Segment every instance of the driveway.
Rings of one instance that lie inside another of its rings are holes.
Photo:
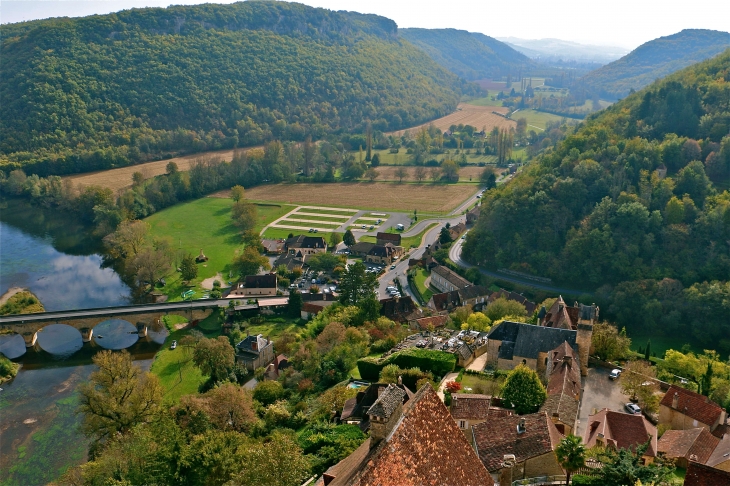
[[[451,372],[446,374],[440,383],[437,392],[438,396],[443,402],[445,398],[444,393],[445,386],[447,382],[454,381],[458,377],[458,373]]]
[[[605,368],[590,368],[588,372],[588,376],[583,379],[583,390],[581,406],[579,414],[579,422],[576,428],[576,435],[583,437],[588,421],[588,416],[596,410],[606,408],[616,411],[623,411],[624,404],[629,401],[629,397],[622,393],[617,380],[613,381],[608,378],[610,370]]]

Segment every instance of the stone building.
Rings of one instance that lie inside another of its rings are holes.
[[[706,428],[713,433],[717,428],[726,424],[727,414],[725,410],[707,397],[672,384],[661,400],[659,414],[659,423],[676,430],[680,430],[696,428]]]
[[[431,272],[431,285],[442,292],[449,292],[467,287],[473,285],[473,284],[459,275],[455,272],[444,266],[439,265],[439,266],[433,268]]]
[[[274,351],[273,342],[267,338],[264,338],[262,334],[256,335],[248,335],[246,338],[236,345],[236,360],[244,365],[249,371],[253,371],[259,368],[265,367],[274,360],[275,356]]]

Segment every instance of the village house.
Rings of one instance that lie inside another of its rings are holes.
[[[267,366],[265,374],[265,378],[271,380],[277,380],[280,376],[280,372],[288,368],[289,366],[288,358],[284,354],[280,354]]]
[[[433,294],[427,305],[431,309],[438,312],[452,312],[459,307],[461,302],[458,291],[452,291],[450,292],[445,292],[437,294]]]
[[[659,423],[675,430],[681,430],[701,427],[713,432],[720,426],[724,426],[727,418],[726,411],[707,397],[672,384],[661,400],[659,412]]]
[[[262,239],[261,242],[264,248],[267,255],[279,255],[285,252],[286,241],[283,239]]]
[[[536,326],[528,324],[505,321],[492,328],[488,336],[488,351],[487,366],[491,368],[510,370],[522,363],[542,375],[546,372],[549,361],[549,353],[564,342],[578,352],[581,374],[585,377],[588,367],[588,351],[591,345],[592,327],[589,331],[585,329],[571,330]]]
[[[436,315],[438,316],[425,317],[409,320],[409,328],[420,331],[426,331],[430,329],[437,329],[445,327],[449,319],[449,315]]]
[[[396,322],[403,323],[423,317],[423,315],[415,304],[410,296],[404,296],[402,297],[398,297],[382,299],[380,301],[381,309],[380,311],[381,315]]]
[[[651,464],[657,455],[657,428],[652,424],[641,414],[630,414],[609,410],[605,408],[588,417],[584,440],[587,449],[597,445],[617,449],[630,449],[635,450],[637,446],[644,444],[651,438],[649,446],[641,459],[644,464]]]
[[[380,396],[390,385],[386,383],[373,383],[364,390],[358,391],[356,396],[351,398],[346,401],[340,414],[339,421],[341,423],[353,425],[358,425],[363,432],[367,432],[370,427],[370,422],[368,412],[370,408]],[[397,387],[404,391],[403,402],[404,404],[415,395],[404,385],[398,383]]]
[[[568,306],[560,295],[549,310],[541,309],[538,315],[538,325],[548,327],[577,330],[580,324],[593,325],[598,319],[600,309],[595,304],[588,306],[575,302],[573,307]]]
[[[656,174],[658,179],[662,179],[666,177],[667,173],[667,168],[663,163],[659,165],[655,171]]]
[[[301,269],[305,266],[304,256],[300,254],[294,254],[284,253],[275,260],[271,267],[275,269],[282,265],[286,266],[288,272],[292,272],[296,267]]]
[[[392,248],[395,256],[399,258],[403,255],[404,250],[401,244],[401,234],[394,234],[390,233],[378,232],[376,235],[376,241],[377,245],[387,246]]]
[[[300,312],[302,319],[308,320],[319,313],[325,308],[337,303],[337,297],[331,293],[318,293],[314,294],[306,292],[301,294],[303,303],[302,304],[302,308]]]
[[[241,297],[245,298],[267,296],[277,296],[277,275],[272,273],[264,275],[247,276],[241,281],[234,285],[228,294],[228,297]]]
[[[274,360],[274,353],[273,342],[267,338],[264,338],[262,334],[256,335],[249,335],[243,340],[236,345],[236,361],[241,363],[250,371],[254,371],[259,368],[264,368]]]
[[[370,422],[370,437],[350,455],[326,471],[316,482],[316,486],[346,486],[385,485],[411,486],[434,485],[493,486],[492,478],[454,422],[445,406],[431,386],[426,383],[404,406],[403,401],[404,391],[395,385],[388,386],[380,395],[367,412]]]
[[[724,434],[708,459],[705,463],[708,466],[730,472],[730,434]]]
[[[509,414],[490,414],[489,420],[473,426],[472,431],[478,455],[484,465],[500,485],[511,485],[513,481],[543,476],[563,475],[564,471],[559,464],[555,451],[563,437],[544,412],[520,416]]]
[[[530,301],[522,295],[518,293],[507,291],[503,289],[498,291],[491,293],[487,299],[487,306],[492,303],[498,299],[502,298],[518,302],[524,306],[528,316],[532,316],[536,309],[537,305],[533,302]]]
[[[466,224],[463,222],[458,223],[458,224],[450,226],[448,229],[452,241],[457,240],[466,230]]]
[[[372,263],[386,266],[391,264],[395,256],[395,252],[392,246],[374,245],[366,255],[364,261],[368,263]]]
[[[364,258],[376,245],[375,243],[365,242],[359,242],[349,247],[350,255]]]
[[[730,472],[694,462],[690,462],[685,475],[684,486],[726,486],[730,485]]]
[[[433,268],[431,272],[431,285],[442,292],[448,292],[464,288],[473,285],[473,284],[445,266],[440,265]]]
[[[324,253],[327,249],[327,244],[324,238],[312,236],[299,235],[286,239],[286,249],[288,254],[295,255],[299,255],[304,256],[317,253]]]
[[[549,353],[546,372],[547,386],[547,398],[540,410],[548,415],[561,433],[566,436],[574,432],[578,418],[581,395],[581,382],[580,365],[577,354],[569,344],[565,341]]]
[[[475,206],[475,207],[468,211],[466,215],[466,224],[468,225],[472,225],[476,223],[480,214],[481,208],[480,206]]]
[[[658,453],[666,458],[674,460],[676,465],[685,469],[688,467],[690,460],[704,464],[709,460],[713,452],[720,442],[720,439],[714,436],[705,428],[695,428],[684,430],[667,430],[658,441]]]
[[[488,418],[511,413],[509,410],[496,406],[492,406],[492,399],[491,395],[475,394],[457,393],[452,395],[452,400],[450,408],[451,415],[459,427],[466,436],[468,441],[474,446],[474,438],[472,432],[472,426],[485,422]]]
[[[486,287],[479,285],[473,285],[449,292],[445,292],[438,294],[433,294],[426,306],[438,312],[446,311],[450,312],[461,306],[471,305],[474,311],[481,311],[487,303],[489,291]]]

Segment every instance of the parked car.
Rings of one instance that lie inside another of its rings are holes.
[[[463,241],[466,237],[466,234],[464,234],[461,238]]]
[[[392,270],[396,268],[396,264],[395,266],[394,264],[390,266],[391,271]]]
[[[311,233],[315,232],[314,231],[313,227],[312,229],[311,227],[308,232]]]
[[[361,225],[362,230],[363,229],[366,229],[366,225]]]
[[[630,402],[625,404],[625,408],[628,413],[633,414],[641,414],[641,410],[639,406],[633,403]]]
[[[370,230],[374,230],[374,226],[372,224],[369,228]]]
[[[618,369],[614,369],[610,372],[609,377],[609,379],[614,380],[618,379],[620,377],[622,370]]]
[[[291,289],[295,289],[297,288],[297,284],[292,284],[288,287]]]
[[[176,349],[177,345],[177,341],[175,340],[173,340],[171,344],[170,349],[172,350]]]

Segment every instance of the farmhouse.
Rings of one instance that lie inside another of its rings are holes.
[[[250,276],[246,276],[244,280],[237,283],[229,293],[227,297],[247,297],[270,296],[277,296],[277,274],[271,274]]]
[[[434,267],[431,273],[431,285],[442,292],[449,292],[467,287],[472,285],[472,283],[462,277],[447,267],[439,265],[439,266]]]
[[[493,486],[494,482],[468,442],[454,422],[445,406],[431,386],[426,384],[404,405],[403,400],[405,392],[396,385],[389,385],[367,411],[370,422],[370,437],[350,455],[326,471],[315,484],[319,486],[355,486],[396,484],[402,486],[440,485]]]

